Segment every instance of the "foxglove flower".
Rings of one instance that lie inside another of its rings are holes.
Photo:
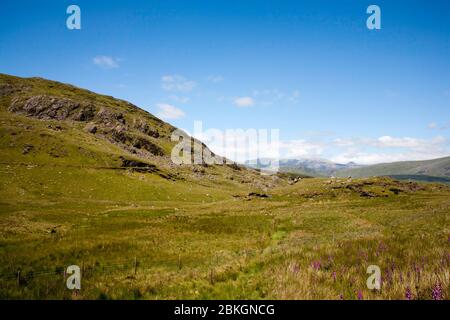
[[[432,299],[435,300],[442,300],[443,298],[442,287],[440,283],[437,283],[433,289],[432,290]]]
[[[412,293],[410,288],[409,285],[406,289],[405,296],[406,300],[412,300]]]

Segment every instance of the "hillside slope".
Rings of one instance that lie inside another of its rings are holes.
[[[337,171],[336,175],[340,177],[350,176],[355,177],[386,176],[396,176],[400,177],[403,176],[407,177],[407,176],[419,178],[421,175],[425,181],[429,177],[439,177],[445,180],[450,178],[450,157],[436,159],[423,161],[410,161],[379,164],[358,168],[348,169]]]
[[[208,165],[203,161],[199,164],[176,165],[171,160],[171,150],[177,142],[171,141],[171,134],[176,128],[128,102],[81,89],[74,86],[38,78],[21,78],[0,74],[0,157],[5,169],[1,174],[3,183],[3,193],[15,197],[21,193],[25,196],[45,194],[69,194],[73,197],[83,197],[108,193],[122,192],[136,199],[145,189],[145,199],[156,199],[186,194],[192,197],[197,191],[202,195],[212,193],[203,189],[219,183],[230,193],[241,190],[263,189],[272,186],[277,178],[264,177],[256,171],[232,164]],[[199,153],[202,160],[207,155],[222,159],[211,152],[203,143],[187,136],[183,138],[191,138],[192,157]],[[18,166],[28,170],[17,170]],[[140,191],[129,192],[136,189]]]

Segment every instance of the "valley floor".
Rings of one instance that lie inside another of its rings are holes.
[[[74,169],[46,172],[38,168],[18,170],[7,166],[1,170],[0,231],[0,299],[215,299],[445,299],[449,298],[450,232],[450,190],[442,185],[399,182],[386,178],[355,180],[304,179],[295,184],[267,190],[268,197],[248,196],[248,189],[237,190],[218,186],[202,186],[175,181],[171,187],[143,174],[128,172],[78,172]],[[78,292],[69,291],[65,286],[64,269],[71,264],[79,265],[82,271],[82,289]],[[366,285],[368,265],[376,265],[381,268],[382,290],[369,290]],[[26,185],[22,181],[33,181]]]

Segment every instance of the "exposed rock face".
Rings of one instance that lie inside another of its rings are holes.
[[[135,116],[137,107],[129,103],[118,100],[104,102],[86,94],[62,96],[43,93],[31,95],[35,87],[9,83],[0,83],[0,97],[5,96],[11,97],[8,111],[42,120],[75,121],[85,123],[83,131],[95,135],[117,145],[125,151],[145,159],[154,156],[165,156],[165,151],[160,145],[159,141],[170,139],[167,132],[172,132],[177,129],[150,114]],[[193,138],[186,135],[191,143],[190,150],[192,161],[205,167],[209,164],[220,163],[222,159],[209,150],[205,144]],[[57,131],[62,130],[62,125],[49,124],[48,128]],[[232,165],[233,170],[241,170],[237,165]],[[55,84],[51,83],[47,86],[53,88]],[[31,150],[25,150],[25,154]],[[71,92],[76,89],[71,88]],[[60,155],[55,153],[56,157]]]
[[[141,132],[152,137],[157,138],[160,136],[160,135],[157,129],[152,128],[149,124],[144,121],[140,120],[142,121],[137,121],[135,124],[135,128]]]
[[[111,130],[111,137],[113,141],[119,143],[130,146],[134,148],[147,151],[153,155],[160,156],[164,156],[164,151],[158,146],[154,143],[145,138],[133,135],[129,133],[126,126],[118,125]]]
[[[122,167],[129,168],[135,171],[142,172],[155,172],[159,171],[155,165],[149,164],[136,160],[127,159],[123,157],[120,157]]]
[[[61,98],[52,96],[40,95],[31,97],[25,100],[20,98],[14,98],[11,103],[9,110],[10,111],[18,113],[23,113],[29,116],[35,117],[39,119],[48,120],[54,119],[57,120],[65,120],[88,121],[94,118],[95,112],[95,107],[89,103],[80,103],[67,98]]]
[[[0,98],[6,96],[8,96],[17,92],[21,92],[21,91],[25,92],[30,91],[31,87],[30,86],[18,85],[13,85],[9,83],[3,83],[1,84],[0,85]]]
[[[7,96],[13,93],[18,90],[15,87],[10,84],[7,83],[5,84],[0,85],[0,97]]]
[[[99,121],[108,126],[114,125],[118,123],[123,124],[123,126],[126,122],[124,117],[122,113],[117,113],[108,109],[102,107],[98,113],[97,112],[96,119]]]
[[[83,129],[87,132],[94,134],[97,132],[98,128],[94,124],[90,123],[91,124],[85,125],[87,126]]]
[[[112,129],[111,135],[113,140],[117,142],[123,143],[125,144],[131,140],[130,136],[127,134],[127,130],[125,126],[119,125]]]
[[[143,150],[157,156],[163,156],[164,152],[159,146],[149,140],[131,133],[124,117],[122,113],[103,107],[99,111],[91,104],[87,102],[79,102],[66,98],[44,95],[39,95],[27,98],[21,98],[17,97],[12,100],[9,111],[23,114],[43,120],[57,120],[94,121],[85,126],[85,131],[94,134],[101,130],[113,141],[124,145],[127,150],[136,153],[136,149]],[[142,133],[150,137],[157,138],[160,136],[158,131],[142,120],[136,121],[134,127]],[[2,86],[3,90],[9,94],[14,88],[7,86]]]
[[[159,147],[155,144],[151,142],[150,141],[140,137],[136,137],[133,142],[133,147],[140,149],[143,149],[149,152],[154,155],[160,156],[164,156],[164,151]]]

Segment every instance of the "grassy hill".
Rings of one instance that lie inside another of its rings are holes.
[[[444,185],[401,182],[386,178],[354,179],[335,179],[319,178],[292,180],[289,175],[265,176],[254,170],[234,165],[174,165],[169,159],[173,145],[170,136],[175,128],[130,103],[57,82],[36,78],[29,79],[0,75],[0,299],[7,299],[327,299],[403,299],[409,289],[414,299],[431,299],[440,287],[444,300],[449,297],[448,219],[450,211],[450,189]],[[65,268],[74,263],[82,269],[82,290],[76,293],[65,288]],[[382,291],[372,291],[366,288],[367,265],[380,265],[383,277]]]
[[[357,168],[341,170],[336,173],[337,176],[344,177],[348,176],[357,177],[386,176],[395,176],[399,177],[404,176],[410,176],[411,179],[420,179],[421,175],[425,181],[432,179],[431,177],[440,177],[444,180],[450,179],[450,157],[421,161],[409,161],[379,164]]]

